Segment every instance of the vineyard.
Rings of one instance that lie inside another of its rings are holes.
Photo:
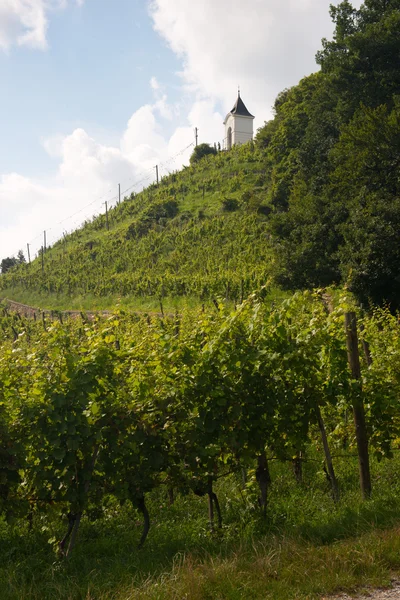
[[[44,308],[26,317],[0,305],[0,595],[3,600],[307,600],[359,586],[388,584],[391,574],[400,572],[399,500],[400,438],[400,245],[400,201],[399,0],[370,0],[356,10],[347,1],[330,8],[336,31],[331,42],[324,39],[316,60],[322,69],[277,95],[273,118],[260,128],[253,142],[201,158],[179,172],[159,174],[161,179],[40,249],[36,257],[2,260],[0,297]],[[73,319],[64,310],[77,309]]]
[[[341,481],[336,476],[333,456],[337,451],[359,453],[361,490],[365,499],[371,495],[368,449],[379,459],[392,458],[399,435],[400,415],[398,410],[400,337],[398,320],[385,310],[358,316],[359,348],[350,345],[351,324],[344,322],[349,315],[356,321],[348,299],[341,298],[334,309],[320,292],[297,294],[272,309],[264,300],[265,289],[251,296],[233,313],[217,302],[213,312],[199,312],[167,318],[143,318],[122,313],[93,323],[85,321],[25,321],[18,315],[5,313],[1,320],[2,338],[0,358],[1,428],[1,510],[8,521],[27,519],[31,527],[60,515],[66,524],[65,536],[52,542],[57,555],[69,557],[77,541],[81,518],[101,518],[107,505],[129,503],[143,515],[143,531],[136,544],[142,547],[151,526],[145,498],[156,490],[162,488],[172,504],[176,494],[192,492],[208,498],[210,530],[223,527],[223,516],[214,486],[221,478],[237,476],[245,493],[258,488],[256,504],[264,516],[268,510],[268,492],[271,485],[270,461],[292,461],[297,478],[302,479],[302,465],[309,455],[317,456],[329,482],[332,505],[340,500]],[[354,369],[354,357],[362,356],[359,378]]]
[[[154,184],[139,193],[134,193],[108,212],[85,223],[81,228],[62,238],[30,264],[21,264],[0,277],[0,286],[14,300],[26,301],[32,293],[41,294],[48,307],[60,296],[66,299],[65,308],[69,308],[74,297],[91,295],[95,302],[105,297],[153,298],[160,299],[167,297],[192,297],[204,302],[218,295],[239,303],[252,290],[264,284],[271,271],[271,249],[267,227],[267,216],[271,209],[264,202],[266,181],[263,153],[253,145],[246,145],[202,159],[199,163],[177,173],[164,176],[158,186]]]

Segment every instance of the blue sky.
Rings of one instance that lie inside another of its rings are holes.
[[[217,0],[17,0],[0,0],[0,253],[0,258],[14,254],[30,242],[33,254],[40,246],[43,229],[47,230],[50,244],[64,232],[73,230],[86,218],[104,211],[104,201],[115,202],[117,186],[139,188],[155,179],[154,165],[158,164],[162,175],[187,163],[192,147],[194,126],[199,128],[199,141],[211,143],[224,140],[223,119],[234,103],[239,84],[246,104],[255,117],[256,129],[271,117],[271,107],[277,94],[317,69],[314,58],[322,37],[333,35],[327,0]],[[361,0],[352,3],[358,8]]]
[[[181,67],[180,62],[172,51],[167,48],[163,40],[154,32],[145,2],[126,0],[89,0],[81,7],[74,5],[63,11],[53,11],[47,36],[49,48],[46,52],[36,52],[27,46],[10,48],[9,53],[0,53],[0,79],[5,83],[0,100],[1,127],[0,162],[2,171],[23,171],[25,175],[36,176],[51,168],[51,159],[44,149],[38,145],[38,140],[57,134],[66,134],[78,126],[111,143],[123,129],[135,109],[152,100],[152,91],[149,85],[149,73],[161,81],[167,82],[168,93],[173,102],[178,97],[180,81],[176,73]]]

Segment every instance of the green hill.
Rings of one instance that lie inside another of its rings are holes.
[[[66,297],[87,296],[105,298],[111,302],[116,296],[133,297],[139,302],[144,298],[191,297],[201,300],[222,296],[237,302],[269,277],[272,257],[266,218],[272,209],[264,202],[266,186],[265,154],[252,143],[211,157],[206,157],[196,164],[164,178],[158,186],[154,184],[139,194],[133,194],[109,212],[109,231],[103,214],[46,250],[42,267],[41,257],[29,264],[21,265],[1,277],[2,289],[11,289],[13,298],[26,299],[35,294],[46,295],[48,302],[57,303],[57,296],[67,302]]]
[[[296,86],[279,94],[275,104],[275,117],[259,130],[255,142],[210,156],[130,197],[110,212],[109,231],[104,216],[96,218],[46,251],[42,265],[41,256],[29,266],[20,264],[0,277],[1,293],[26,302],[35,295],[56,307],[59,301],[69,308],[77,301],[106,306],[121,296],[137,306],[148,300],[183,299],[187,302],[202,302],[221,296],[235,303],[270,278],[282,289],[292,290],[335,284],[346,285],[362,303],[389,303],[393,310],[400,308],[400,72],[398,68],[400,53],[400,0],[368,0],[358,11],[345,1],[330,10],[336,28],[332,42],[324,39],[316,58],[322,70],[305,78]]]

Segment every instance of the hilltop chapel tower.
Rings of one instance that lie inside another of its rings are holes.
[[[238,96],[235,104],[231,111],[227,115],[224,122],[225,128],[225,149],[230,150],[234,144],[243,144],[253,139],[253,121],[255,117],[249,112],[240,96],[240,90],[238,90]]]

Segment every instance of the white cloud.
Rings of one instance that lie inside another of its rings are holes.
[[[150,84],[151,88],[155,91],[159,90],[160,86],[156,78],[156,77],[152,76],[150,80]]]
[[[138,163],[148,168],[154,165],[165,154],[166,146],[165,140],[161,133],[156,117],[156,109],[154,105],[144,105],[132,115],[122,139],[121,146],[122,150],[130,159],[134,163]]]
[[[62,145],[65,137],[59,134],[53,136],[49,138],[45,138],[41,140],[41,144],[49,156],[53,158],[62,158]]]
[[[8,51],[12,45],[27,46],[36,49],[45,50],[47,47],[47,33],[49,22],[48,15],[51,11],[65,9],[73,0],[1,0],[0,5],[0,49]],[[78,7],[83,5],[84,0],[74,0]]]
[[[187,118],[188,124],[187,126],[178,127],[170,138],[168,147],[170,155],[173,155],[192,142],[194,138],[194,128],[198,127],[199,143],[205,142],[207,143],[222,142],[224,136],[222,123],[223,119],[222,115],[216,111],[212,100],[208,99],[198,100],[192,106]],[[191,149],[184,155],[186,163],[190,155]]]
[[[243,99],[252,113],[256,115],[256,126],[271,116],[271,107],[277,94],[283,89],[297,83],[301,78],[317,69],[314,58],[322,37],[332,35],[332,25],[329,15],[330,0],[246,0],[203,0],[199,2],[188,2],[184,0],[150,0],[150,12],[156,30],[183,61],[182,77],[187,87],[199,95],[221,101],[227,112],[235,100],[237,87],[241,87]],[[354,4],[359,5],[362,0],[357,0]]]
[[[48,242],[52,243],[61,236],[63,230],[71,231],[80,225],[84,219],[105,210],[104,201],[109,200],[109,206],[115,204],[117,197],[117,185],[121,182],[123,192],[126,188],[140,189],[154,181],[156,163],[160,166],[160,176],[167,172],[166,163],[171,171],[181,167],[188,154],[172,157],[193,141],[193,136],[187,137],[185,127],[182,135],[175,134],[171,138],[165,134],[160,121],[168,122],[175,108],[168,105],[166,96],[162,96],[153,103],[141,107],[131,116],[117,146],[101,144],[81,128],[76,129],[68,136],[57,135],[41,142],[50,156],[59,160],[56,172],[53,177],[42,180],[31,179],[15,173],[0,176],[0,258],[16,253],[20,247],[25,250],[27,242],[32,243],[32,255],[42,245],[42,232],[46,228]]]

